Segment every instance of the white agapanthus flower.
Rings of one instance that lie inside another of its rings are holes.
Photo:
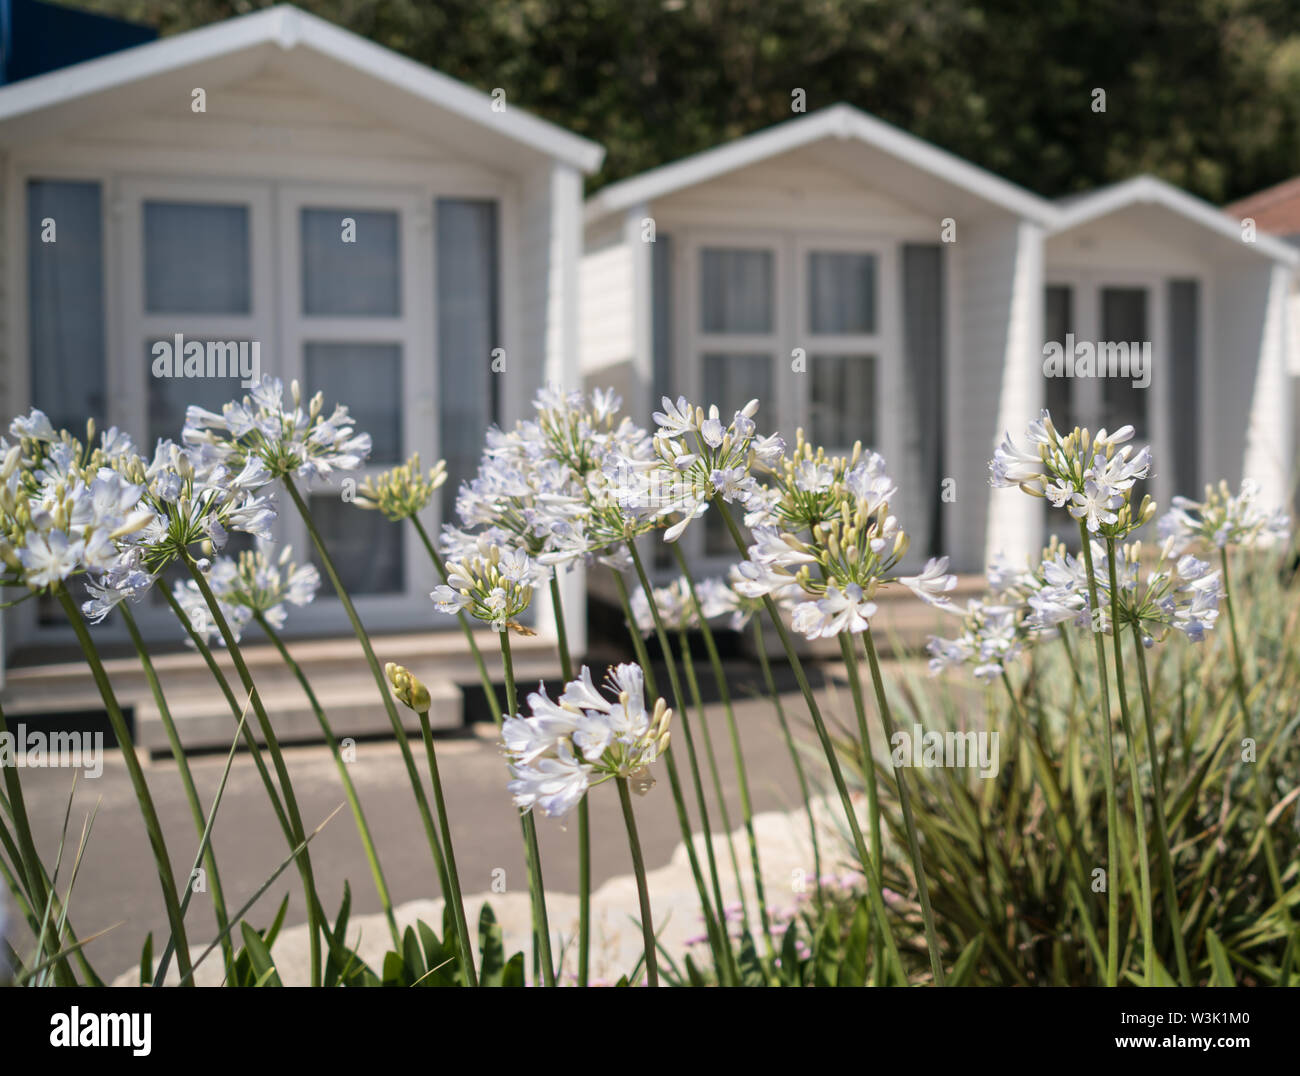
[[[534,586],[549,579],[549,570],[539,565],[523,550],[500,544],[484,534],[477,539],[472,549],[446,562],[448,582],[433,589],[430,595],[437,611],[453,615],[463,612],[489,624],[498,632],[506,630],[530,605]]]
[[[1244,480],[1237,495],[1232,493],[1226,482],[1206,487],[1204,500],[1198,502],[1182,496],[1172,498],[1171,509],[1157,523],[1160,538],[1174,540],[1174,552],[1182,552],[1200,542],[1219,549],[1240,546],[1268,545],[1283,539],[1289,534],[1290,519],[1282,509],[1270,510],[1259,503],[1259,487],[1254,481]]]
[[[549,817],[562,818],[579,803],[589,788],[615,777],[629,779],[633,790],[645,794],[652,783],[648,767],[669,747],[671,712],[662,698],[647,706],[643,670],[636,664],[622,664],[608,669],[605,694],[598,690],[587,667],[582,668],[579,678],[567,684],[558,700],[551,700],[543,686],[528,696],[529,716],[506,715],[502,725],[503,745],[513,780],[508,785],[516,806],[525,811],[538,810]]]
[[[779,438],[758,438],[753,417],[760,405],[754,399],[725,422],[716,405],[706,409],[691,405],[684,396],[674,401],[664,396],[663,409],[653,415],[657,428],[652,440],[652,454],[647,457],[616,456],[607,461],[606,469],[618,483],[618,501],[629,516],[637,520],[672,521],[664,532],[665,541],[676,541],[692,520],[701,517],[715,498],[744,506],[761,489],[752,471],[773,465],[784,447]]]
[[[196,450],[205,467],[221,463],[235,471],[258,459],[273,478],[330,479],[336,472],[357,470],[371,454],[371,439],[369,433],[357,433],[347,407],[340,404],[326,417],[322,393],[312,396],[304,410],[298,381],[292,381],[287,401],[281,379],[266,376],[242,400],[225,403],[220,415],[194,406],[188,407],[182,438],[185,445]]]
[[[1148,496],[1135,511],[1129,500],[1135,483],[1150,476],[1151,454],[1149,446],[1135,453],[1128,443],[1134,435],[1133,426],[1124,426],[1109,434],[1104,428],[1093,437],[1087,429],[1077,429],[1062,438],[1053,425],[1046,409],[1028,428],[1029,448],[1022,448],[1006,433],[989,464],[991,486],[997,487],[1018,487],[1028,493],[1047,499],[1053,506],[1066,509],[1073,518],[1083,522],[1089,532],[1102,537],[1122,539],[1154,517],[1156,507]]]
[[[755,528],[747,557],[733,571],[732,586],[739,597],[750,600],[771,599],[792,605],[793,628],[810,639],[867,631],[877,608],[875,599],[880,586],[899,581],[927,603],[946,608],[952,603],[948,593],[956,586],[956,577],[948,572],[948,558],[931,558],[917,575],[899,576],[893,574],[907,551],[908,540],[889,508],[898,488],[886,473],[883,458],[856,445],[850,457],[832,457],[808,444],[799,430],[793,452],[772,466],[772,488],[780,494],[770,510],[778,525]]]
[[[292,561],[292,548],[287,545],[275,559],[260,550],[243,552],[237,558],[219,557],[212,562],[206,577],[224,612],[230,609],[240,629],[255,616],[260,615],[275,629],[282,629],[287,619],[287,605],[306,606],[316,597],[321,581],[318,570],[311,564],[298,565]],[[206,608],[196,583],[189,580],[177,584],[172,593],[186,611]]]

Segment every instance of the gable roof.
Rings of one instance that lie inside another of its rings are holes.
[[[588,199],[586,214],[588,222],[673,193],[825,139],[854,140],[881,151],[1012,213],[1042,223],[1049,223],[1057,213],[1052,204],[1029,191],[852,106],[840,103],[782,123],[607,186]]]
[[[1223,211],[1239,219],[1253,218],[1261,231],[1282,236],[1300,235],[1300,175],[1262,190],[1225,206]]]
[[[605,153],[603,147],[511,105],[503,111],[494,111],[492,98],[454,79],[290,5],[280,5],[40,75],[0,89],[0,128],[107,92],[183,74],[188,67],[217,64],[230,71],[242,56],[246,61],[275,50],[313,54],[392,89],[417,102],[439,108],[459,120],[472,122],[537,152],[590,173],[598,169]]]
[[[1058,201],[1058,215],[1048,234],[1058,234],[1134,205],[1157,205],[1249,250],[1292,266],[1300,264],[1300,253],[1290,245],[1266,234],[1258,234],[1254,243],[1242,243],[1240,221],[1209,203],[1157,177],[1144,174],[1079,195]]]

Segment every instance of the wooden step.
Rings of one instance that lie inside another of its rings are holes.
[[[391,724],[359,643],[354,636],[290,640],[288,646],[320,701],[336,738],[391,736]],[[425,683],[431,695],[430,724],[434,729],[454,729],[464,725],[464,688],[479,685],[478,670],[462,634],[439,631],[376,636],[371,639],[378,661],[403,664]],[[152,654],[154,668],[183,745],[188,750],[228,749],[235,728],[229,707],[201,656],[190,650]],[[103,711],[103,703],[86,662],[59,660],[10,668],[0,699],[8,717],[54,719],[63,714]],[[250,637],[240,648],[279,739],[285,742],[323,742],[323,735],[305,692],[273,646]],[[170,749],[161,715],[138,659],[132,655],[105,658],[104,665],[119,703],[134,714],[136,747],[154,756]],[[553,680],[558,676],[559,658],[551,640],[538,636],[512,639],[512,656],[521,693],[543,678]],[[502,680],[498,644],[494,632],[474,633],[494,682]],[[230,654],[218,648],[215,658],[238,698],[245,699]],[[399,705],[404,729],[419,734],[418,716]],[[256,720],[250,712],[248,725],[260,741]]]

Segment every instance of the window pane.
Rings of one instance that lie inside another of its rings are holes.
[[[337,494],[331,495],[315,495],[310,498],[310,511],[321,532],[345,588],[353,595],[400,593],[404,588],[402,545],[404,528],[393,525],[381,513],[357,508],[354,504],[346,502]],[[324,572],[313,548],[311,561]]]
[[[876,332],[876,259],[873,254],[846,252],[815,252],[808,255],[808,311],[810,332],[825,334],[869,334]]]
[[[1102,339],[1099,343],[1097,359],[1099,373],[1103,363],[1109,363],[1106,353],[1106,344],[1121,344],[1126,348],[1131,360],[1135,362],[1145,344],[1149,352],[1146,290],[1141,288],[1104,288],[1102,292]],[[1103,406],[1102,424],[1110,431],[1127,424],[1134,426],[1136,439],[1142,441],[1149,437],[1146,390],[1133,385],[1136,375],[1122,368],[1113,375],[1102,378]]]
[[[717,405],[725,422],[750,400],[757,398],[764,407],[773,407],[771,356],[766,354],[739,354],[712,353],[702,355],[704,406]],[[712,509],[704,516],[706,553],[711,556],[732,555],[735,548],[724,520]],[[735,515],[739,524],[742,512]]]
[[[248,208],[243,205],[193,204],[180,202],[146,201],[143,207],[145,308],[147,313],[218,314],[248,314],[251,310],[251,293]]]
[[[225,403],[242,398],[248,391],[241,383],[239,350],[212,349],[212,364],[208,364],[208,341],[185,338],[185,344],[198,343],[204,347],[204,372],[218,373],[221,367],[218,360],[224,363],[227,376],[181,376],[184,370],[184,355],[172,355],[174,376],[159,376],[151,373],[148,384],[147,415],[147,430],[148,442],[143,448],[145,456],[150,456],[159,437],[179,443],[187,406],[192,404],[219,414]],[[150,340],[145,343],[145,362],[152,373],[156,362],[153,347],[156,342],[173,343],[172,337],[160,341]]]
[[[86,419],[94,417],[102,429],[106,424],[106,394],[102,246],[101,193],[99,183],[33,180],[27,186],[29,354],[33,405],[47,413],[54,425],[84,437]]]
[[[477,468],[485,429],[498,418],[498,378],[491,372],[492,352],[498,345],[498,219],[496,202],[441,199],[436,202],[436,242],[439,398],[440,402],[440,454],[447,462],[448,480],[442,490],[443,519],[454,519],[454,503],[460,484],[472,478]]]
[[[366,211],[307,207],[301,211],[303,314],[326,316],[401,316],[399,215],[394,211]]]
[[[308,396],[322,391],[327,409],[340,402],[348,407],[359,432],[370,433],[372,440],[371,464],[387,464],[401,462],[403,449],[402,426],[403,395],[400,344],[309,342],[304,345],[305,376]]]
[[[1066,336],[1073,331],[1073,292],[1069,286],[1056,285],[1045,288],[1045,342],[1055,342],[1068,352]],[[1072,380],[1063,376],[1046,378],[1044,404],[1051,415],[1056,428],[1064,433],[1072,429],[1078,423],[1073,414],[1072,399]]]
[[[772,331],[773,257],[771,251],[755,250],[705,249],[701,251],[701,329],[707,333],[767,333]]]
[[[877,447],[876,362],[875,357],[854,355],[813,355],[810,361],[809,432],[812,443],[832,449],[846,449],[860,439],[866,447]]]
[[[1197,280],[1169,280],[1168,288],[1170,376],[1168,380],[1171,421],[1172,458],[1175,492],[1195,497],[1200,491],[1198,459],[1202,426],[1199,420],[1200,379],[1199,284]]]

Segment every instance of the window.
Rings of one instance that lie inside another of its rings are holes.
[[[359,343],[307,342],[304,346],[304,382],[314,392],[322,392],[328,404],[334,401],[345,402],[358,430],[370,433],[372,441],[371,464],[395,465],[403,460],[403,434],[400,402],[403,398],[401,349],[399,345],[384,343]]]
[[[1073,333],[1073,292],[1071,286],[1053,285],[1045,288],[1045,309],[1044,314],[1045,342],[1057,342],[1063,349],[1067,348],[1067,335]],[[1071,379],[1061,376],[1046,378],[1044,404],[1051,415],[1056,428],[1065,434],[1078,423],[1073,416]]]
[[[438,199],[435,209],[436,316],[438,353],[440,453],[447,463],[448,479],[442,490],[443,520],[454,520],[455,497],[462,482],[471,479],[477,471],[485,428],[499,418],[498,376],[492,373],[492,352],[499,344],[499,290],[498,219],[496,202],[476,200]]]
[[[309,316],[359,317],[392,317],[401,315],[401,284],[399,222],[396,211],[337,208],[305,208],[301,209],[302,312]]]
[[[866,445],[877,445],[879,441],[876,426],[877,403],[876,362],[875,356],[815,354],[808,359],[810,380],[808,426],[810,438],[814,444],[846,449],[859,439]]]
[[[876,259],[873,254],[835,251],[811,251],[808,255],[808,329],[815,334],[874,334],[876,330]]]
[[[223,314],[248,315],[251,311],[251,281],[248,208],[244,205],[194,204],[179,202],[149,201],[143,206],[145,301],[146,314],[218,315]]]
[[[1106,345],[1125,345],[1132,359],[1141,348],[1150,346],[1147,307],[1147,292],[1146,288],[1108,287],[1101,291],[1101,335],[1099,343],[1098,363],[1102,363],[1102,348]],[[1102,377],[1102,397],[1103,411],[1101,424],[1110,430],[1130,424],[1134,427],[1136,441],[1146,441],[1150,436],[1146,389],[1134,385],[1135,376],[1121,370],[1113,376]]]
[[[27,184],[28,331],[32,405],[46,412],[56,427],[83,433],[86,420],[93,417],[102,427],[108,418],[105,365],[103,236],[100,187],[99,183],[34,180]]]
[[[709,334],[769,334],[773,327],[773,254],[766,250],[722,249],[707,248],[701,251],[701,330]]]
[[[404,527],[395,526],[379,512],[360,510],[340,498],[336,492],[311,496],[309,500],[310,511],[326,540],[326,545],[345,588],[354,596],[380,595],[399,593],[405,589],[403,546]],[[310,551],[312,562],[324,573],[314,548]]]

